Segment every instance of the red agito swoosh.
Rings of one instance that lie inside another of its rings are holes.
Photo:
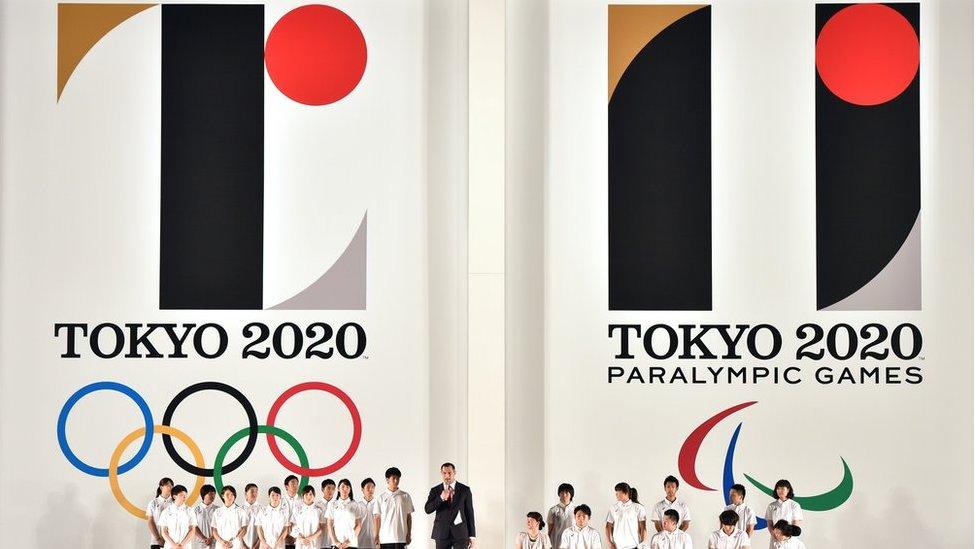
[[[749,401],[729,408],[708,419],[692,432],[682,445],[678,458],[678,468],[681,476],[687,484],[698,489],[709,491],[715,490],[705,486],[698,477],[695,466],[698,452],[705,437],[719,422],[733,413],[757,403],[757,401]]]

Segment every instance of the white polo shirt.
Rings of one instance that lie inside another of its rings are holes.
[[[679,516],[678,524],[679,528],[684,521],[691,521],[690,511],[687,505],[683,502],[677,499],[673,502],[668,501],[666,498],[659,502],[653,507],[652,516],[652,520],[663,523],[664,516],[664,512],[670,509],[673,509],[678,512]]]
[[[335,500],[335,498],[327,500],[321,497],[315,500],[315,506],[319,509],[322,515],[323,519],[328,516],[328,512],[331,502]],[[320,547],[324,549],[333,547],[333,541],[326,527],[320,541]]]
[[[791,537],[781,542],[773,542],[774,549],[805,549],[805,544],[800,540],[796,537]]]
[[[229,507],[222,504],[217,506],[212,515],[211,524],[212,531],[219,535],[224,540],[228,540],[232,542],[232,549],[242,549],[243,545],[241,539],[237,537],[239,531],[247,526],[249,522],[248,513],[243,508],[236,504]]]
[[[334,530],[336,538],[333,542],[338,545],[346,541],[350,542],[349,547],[358,547],[358,537],[355,531],[355,525],[357,520],[363,520],[365,517],[365,510],[356,502],[350,498],[346,499],[337,498],[333,500],[329,508],[327,518],[332,521],[332,530]]]
[[[301,509],[293,516],[291,521],[293,525],[291,532],[291,536],[297,539],[298,535],[306,536],[310,536],[316,532],[324,521],[323,516],[319,508],[314,504],[307,505],[303,503]],[[316,547],[320,544],[317,539],[313,546]],[[300,545],[296,540],[296,546]]]
[[[296,515],[304,505],[302,495],[297,491],[294,497],[287,495],[287,492],[283,491],[282,493],[281,500],[283,504],[287,505],[292,515]]]
[[[262,530],[264,537],[268,544],[274,546],[275,542],[285,528],[291,521],[291,509],[289,505],[282,500],[280,504],[276,507],[269,505],[264,506],[260,509],[257,521]]]
[[[572,501],[569,505],[564,506],[560,503],[553,506],[547,513],[546,522],[551,529],[551,533],[550,540],[555,547],[561,542],[563,532],[570,528],[574,523],[574,515]]]
[[[789,499],[782,501],[776,499],[767,506],[765,517],[771,528],[778,520],[785,520],[791,523],[797,520],[803,520],[803,514],[800,506],[794,499]]]
[[[256,501],[252,504],[247,503],[246,500],[239,504],[247,515],[248,527],[244,537],[244,541],[251,549],[257,549],[260,540],[257,533],[257,529],[259,520],[260,512],[263,506]]]
[[[216,502],[206,506],[202,501],[196,504],[193,509],[196,515],[197,526],[204,536],[211,537],[211,527],[212,517],[217,506]],[[191,544],[194,549],[213,549],[215,545],[206,543],[198,537],[194,537]]]
[[[614,502],[608,513],[606,522],[613,525],[613,540],[619,549],[629,549],[636,548],[642,542],[639,538],[639,522],[647,520],[646,508],[641,504],[629,500],[625,503],[618,500]]]
[[[374,540],[375,536],[373,520],[374,515],[378,514],[377,510],[378,500],[375,496],[369,503],[364,500],[358,502],[364,514],[362,520],[362,525],[359,536],[358,545],[359,549],[374,549]]]
[[[727,535],[721,528],[710,535],[708,543],[708,549],[740,549],[751,546],[749,537],[742,529],[734,528],[731,535]]]
[[[410,495],[399,489],[393,492],[386,489],[376,499],[376,512],[380,517],[380,528],[379,535],[381,544],[406,543],[407,517],[415,511]]]
[[[163,511],[173,503],[171,499],[164,498],[161,496],[157,496],[148,503],[146,510],[146,516],[147,520],[151,518],[156,525],[158,532],[160,529],[160,519]],[[150,545],[160,544],[160,540],[154,539],[150,532]]]
[[[661,531],[653,536],[648,546],[651,549],[693,549],[692,539],[687,533],[676,528],[674,532]]]
[[[574,524],[568,528],[562,534],[558,549],[603,549],[601,536],[597,530],[589,526],[580,529]]]
[[[746,526],[750,525],[754,527],[758,523],[754,511],[749,506],[744,503],[737,505],[731,504],[727,506],[722,510],[732,510],[738,515],[739,521],[736,526],[739,530],[746,531]]]
[[[551,541],[546,533],[540,530],[534,540],[530,536],[527,532],[520,532],[517,537],[516,543],[517,549],[552,549]]]
[[[168,505],[161,515],[159,524],[161,533],[163,528],[166,528],[169,538],[178,543],[182,541],[193,528],[197,526],[197,516],[194,510],[184,504],[179,506],[175,505]],[[168,549],[172,549],[176,546],[167,542],[163,545]]]

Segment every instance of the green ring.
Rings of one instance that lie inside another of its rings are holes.
[[[220,494],[223,488],[222,481],[222,471],[224,459],[229,451],[236,442],[249,435],[251,431],[250,427],[246,427],[232,435],[222,446],[219,450],[216,456],[213,469],[213,475],[214,483],[217,493]],[[303,448],[294,437],[285,431],[275,426],[259,425],[257,428],[258,433],[274,435],[285,440],[297,454],[301,465],[306,468],[309,466],[308,458]],[[299,493],[308,484],[309,476],[302,476],[300,482]]]
[[[840,483],[833,489],[822,494],[811,496],[794,496],[794,501],[799,504],[803,511],[827,511],[839,507],[852,495],[854,482],[852,474],[846,461],[841,457],[844,470],[844,475]],[[764,485],[748,475],[744,475],[747,480],[762,492],[771,497],[776,498],[775,490]]]

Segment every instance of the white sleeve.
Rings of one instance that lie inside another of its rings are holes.
[[[718,537],[717,533],[713,532],[714,533],[710,534],[707,547],[709,548],[707,549],[718,549],[717,543],[717,539]]]
[[[690,507],[685,503],[683,506],[684,506],[685,516],[680,518],[683,521],[691,521]]]
[[[153,518],[152,511],[155,500],[151,500],[148,504],[146,508],[146,518],[148,519]]]
[[[751,508],[747,507],[746,510],[747,518],[745,524],[755,526],[757,523],[757,519],[755,514]]]
[[[614,519],[612,509],[608,512],[606,522],[610,524],[614,524]]]
[[[636,508],[637,520],[640,521],[646,521],[647,515],[646,509],[642,504],[637,504]]]
[[[404,494],[403,511],[404,514],[410,514],[414,512],[414,508],[411,497],[406,493]]]
[[[560,537],[560,541],[557,549],[569,549],[569,535],[571,531],[569,528],[563,531]]]
[[[793,502],[794,511],[794,515],[793,520],[803,520],[803,514],[801,506],[794,500],[790,500]]]

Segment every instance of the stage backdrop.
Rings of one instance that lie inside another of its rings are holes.
[[[394,464],[404,471],[403,485],[420,508],[433,470],[428,467],[426,204],[426,3],[422,1],[340,1],[324,6],[292,2],[203,5],[193,3],[105,4],[8,1],[3,3],[3,171],[0,254],[2,266],[2,348],[0,486],[14,498],[1,506],[0,525],[8,544],[23,546],[139,547],[148,544],[146,523],[131,514],[145,508],[162,476],[193,488],[199,472],[211,484],[214,462],[225,445],[223,482],[242,490],[247,482],[257,482],[264,503],[268,488],[295,471],[307,473],[317,492],[323,478],[350,478],[358,500],[360,480],[370,475],[383,488],[383,472]],[[428,537],[427,516],[414,515],[415,539]],[[291,435],[269,440],[264,424]]]
[[[762,517],[777,479],[789,479],[805,512],[802,538],[808,547],[911,547],[921,539],[934,548],[971,545],[972,501],[968,488],[972,483],[972,11],[962,1],[859,5],[788,1],[722,1],[704,5],[640,5],[578,0],[550,3],[546,284],[546,502],[554,501],[557,483],[572,482],[602,528],[617,481],[635,485],[648,509],[664,498],[663,479],[672,474],[681,481],[678,498],[690,504],[694,545],[705,547],[733,482],[745,484],[748,504]],[[769,536],[765,529],[755,533],[753,546],[765,547]]]

